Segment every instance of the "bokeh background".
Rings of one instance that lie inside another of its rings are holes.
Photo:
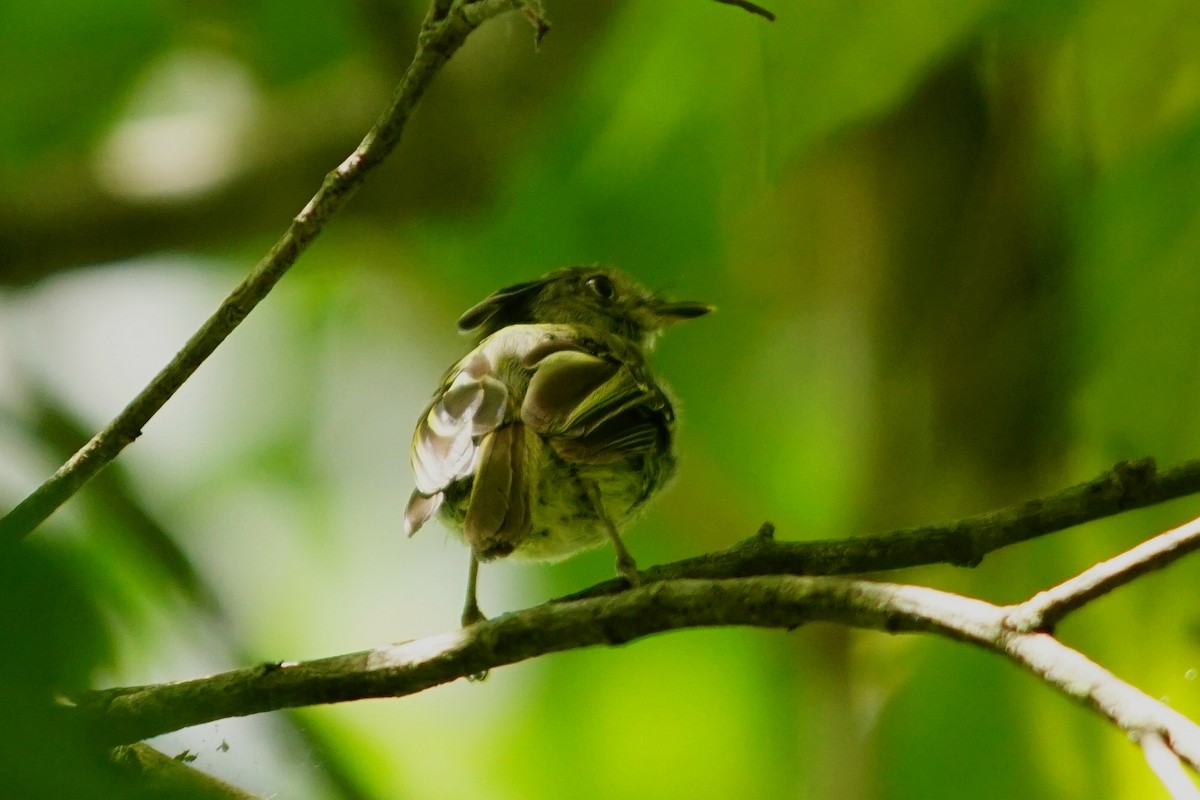
[[[453,320],[491,290],[570,262],[614,264],[676,297],[716,302],[720,313],[669,331],[654,360],[681,400],[681,475],[627,539],[642,565],[730,546],[770,518],[784,539],[841,537],[967,515],[1088,479],[1120,459],[1153,454],[1163,465],[1200,455],[1200,9],[1194,1],[774,0],[775,24],[706,0],[546,1],[553,30],[536,53],[527,22],[513,14],[481,28],[435,83],[400,146],[271,295],[103,475],[0,563],[0,769],[14,797],[88,797],[119,790],[82,752],[84,735],[42,705],[51,692],[192,677],[257,661],[320,657],[445,631],[457,624],[467,553],[438,525],[403,540],[409,431],[442,370],[465,349]],[[0,501],[11,507],[119,410],[219,303],[369,127],[409,57],[425,4],[403,0],[46,0],[0,6]],[[814,625],[794,632],[721,630],[674,633],[620,648],[560,654],[410,697],[230,720],[168,735],[154,745],[253,791],[286,798],[1145,798],[1166,796],[1124,735],[998,658],[951,642]],[[1200,561],[1194,559],[1123,589],[1068,620],[1062,638],[1150,693],[1200,718]],[[974,570],[928,567],[898,577],[1002,602],[1016,601],[1199,511],[1200,500],[1185,500],[1006,549]],[[556,566],[485,566],[480,601],[490,614],[523,607],[609,577],[612,554],[597,551]]]

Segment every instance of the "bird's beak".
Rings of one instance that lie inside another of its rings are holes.
[[[661,319],[664,326],[680,321],[699,317],[707,314],[715,310],[715,306],[704,303],[689,301],[681,302],[660,302],[654,305],[654,313]]]

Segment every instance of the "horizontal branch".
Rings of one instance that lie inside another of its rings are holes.
[[[1016,632],[1005,626],[1006,610],[982,601],[922,587],[844,579],[771,576],[720,580],[677,580],[651,584],[615,595],[541,605],[449,633],[373,650],[307,662],[269,664],[184,682],[99,691],[80,699],[83,710],[94,716],[101,738],[108,744],[122,744],[212,720],[298,706],[407,695],[494,668],[558,651],[598,645],[617,645],[671,629],[739,625],[791,629],[817,619],[890,632],[933,632],[1003,653],[1074,699],[1095,709],[1135,736],[1158,731],[1189,764],[1200,765],[1200,728],[1046,634]]]
[[[928,604],[943,594],[930,590],[840,579],[759,577],[732,581],[697,580],[662,582],[618,594],[562,603],[552,603],[509,614],[461,630],[383,648],[301,663],[267,664],[191,681],[103,691],[91,694],[84,705],[97,710],[104,740],[112,744],[126,743],[203,722],[283,708],[377,697],[399,697],[498,667],[553,652],[602,644],[615,645],[674,628],[737,625],[792,628],[813,620],[834,620],[863,627],[891,630],[935,630],[937,614],[904,612],[906,605]],[[941,615],[949,615],[956,605],[977,603],[947,594]]]
[[[1158,471],[1152,458],[1121,462],[1097,478],[1020,504],[942,524],[907,528],[869,536],[819,541],[776,541],[769,523],[754,537],[720,551],[649,568],[641,573],[644,581],[651,582],[683,578],[724,578],[774,574],[811,575],[852,575],[940,563],[976,567],[987,554],[1007,546],[1129,510],[1146,507],[1200,492],[1200,460],[1189,461]],[[562,598],[566,601],[620,592],[627,584],[616,578]]]

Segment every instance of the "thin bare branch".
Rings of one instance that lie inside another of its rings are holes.
[[[535,28],[535,44],[539,43],[549,29],[539,0],[432,0],[418,42],[417,50],[390,103],[355,151],[327,176],[317,192],[294,219],[280,239],[175,356],[120,413],[31,494],[0,519],[0,542],[20,540],[29,534],[141,434],[143,427],[274,287],[330,219],[357,190],[371,169],[379,165],[398,143],[409,118],[432,80],[473,30],[496,15],[521,8]],[[773,20],[771,12],[745,0],[716,0],[741,7]]]
[[[262,800],[258,795],[254,795],[189,766],[184,759],[169,757],[142,742],[115,748],[111,755],[112,761],[128,772],[137,775],[142,786],[164,796],[192,798],[196,800]]]
[[[776,20],[775,14],[767,9],[746,0],[714,0],[717,2],[738,7],[765,18],[772,22]]]
[[[1000,635],[1000,651],[1066,695],[1099,712],[1136,739],[1153,732],[1163,735],[1175,753],[1195,769],[1200,769],[1200,727],[1183,715],[1118,678],[1080,653],[1066,646],[1048,634],[1012,632],[1009,636]]]
[[[542,605],[441,635],[372,650],[308,662],[269,664],[189,681],[95,692],[81,700],[82,709],[94,715],[102,738],[114,745],[217,719],[305,705],[407,695],[491,669],[559,651],[606,644],[615,646],[666,630],[711,626],[743,625],[791,629],[811,621],[828,621],[890,632],[931,632],[1003,653],[1068,696],[1096,710],[1133,735],[1161,732],[1176,753],[1194,766],[1200,763],[1200,727],[1044,633],[1019,633],[1006,626],[1006,609],[988,603],[923,587],[845,579],[772,576],[721,580],[677,580],[648,585],[616,595]]]
[[[903,620],[890,621],[897,609],[884,611],[877,594],[883,585],[824,578],[756,578],[739,581],[675,581],[571,603],[548,604],[505,615],[459,630],[398,645],[308,662],[266,664],[191,681],[94,692],[79,702],[97,714],[101,738],[114,746],[212,720],[290,707],[377,697],[403,696],[496,667],[563,650],[603,644],[619,644],[672,628],[740,624],[791,628],[813,619],[853,619],[865,627],[906,629]]]
[[[976,567],[989,552],[1088,522],[1200,492],[1200,460],[1187,461],[1165,470],[1157,470],[1153,458],[1118,463],[1109,471],[1092,480],[1020,504],[942,524],[909,528],[868,536],[830,540],[794,542],[776,541],[769,523],[758,534],[727,549],[642,570],[642,580],[649,582],[681,578],[715,578],[775,574],[814,575],[851,575],[939,563]],[[569,600],[619,592],[627,586],[623,580],[615,578],[560,599]]]
[[[1190,778],[1177,755],[1158,732],[1149,732],[1141,737],[1139,742],[1148,765],[1163,784],[1174,800],[1200,800],[1200,792]]]
[[[118,415],[45,482],[0,520],[0,541],[17,541],[31,532],[142,433],[143,427],[270,291],[317,236],[331,217],[349,200],[372,169],[380,164],[395,148],[408,121],[429,84],[475,28],[492,17],[521,6],[523,0],[482,0],[475,2],[437,0],[432,7],[412,61],[401,80],[391,102],[353,153],[325,178],[321,187],[294,219],[280,239],[175,356]]]
[[[1030,600],[1013,607],[1009,617],[1009,625],[1019,631],[1050,630],[1070,612],[1145,573],[1163,568],[1183,556],[1200,548],[1200,517],[1159,535],[1117,556],[1093,566],[1076,576],[1034,596]]]

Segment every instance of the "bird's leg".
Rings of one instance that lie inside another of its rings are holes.
[[[468,579],[467,594],[461,619],[462,626],[466,628],[478,622],[487,621],[487,617],[480,610],[477,601],[477,583],[479,567],[479,561],[472,548]],[[489,670],[483,670],[466,676],[469,681],[480,682],[488,678]]]
[[[479,561],[472,549],[468,576],[467,593],[461,619],[462,626],[467,627],[477,622],[486,621],[486,617],[481,611],[477,602],[477,585],[479,566]]]
[[[615,524],[605,510],[599,486],[595,481],[585,480],[585,486],[594,510],[604,524],[616,552],[615,568],[618,575],[625,578],[632,588],[641,585],[641,579],[636,562],[625,546],[619,534]]]

